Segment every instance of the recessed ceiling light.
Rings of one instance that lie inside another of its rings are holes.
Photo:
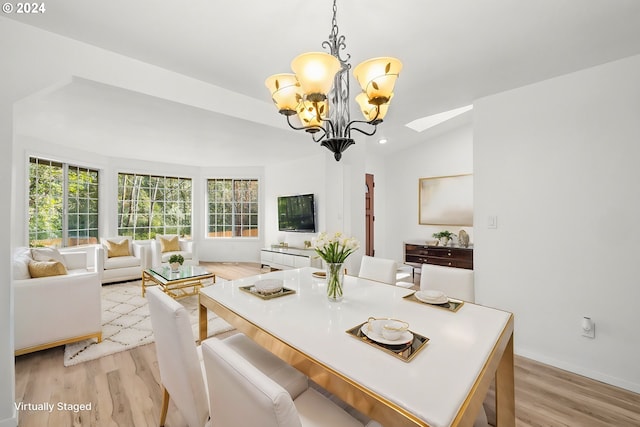
[[[389,141],[385,138],[382,138],[378,140],[379,144],[385,144]]]
[[[463,113],[472,109],[473,105],[466,106],[425,117],[417,119],[404,125],[418,132],[421,132],[453,118]]]

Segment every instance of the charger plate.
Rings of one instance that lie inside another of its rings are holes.
[[[260,298],[264,300],[268,300],[296,293],[295,290],[283,287],[282,289],[276,292],[270,293],[262,293],[258,292],[255,286],[251,285],[239,287],[240,290]]]
[[[448,303],[440,304],[435,304],[424,302],[420,300],[415,296],[415,292],[413,292],[403,297],[405,299],[424,305],[442,309],[450,311],[455,313],[464,305],[464,301],[451,298],[448,298]]]
[[[413,335],[413,340],[408,343],[397,345],[388,345],[377,342],[369,338],[362,330],[363,326],[367,324],[367,322],[363,322],[347,330],[346,333],[359,340],[399,359],[405,362],[411,361],[426,345],[430,338],[409,330]]]

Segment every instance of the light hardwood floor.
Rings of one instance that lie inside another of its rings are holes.
[[[51,412],[27,410],[19,411],[20,427],[108,426],[131,427],[158,426],[161,392],[154,344],[150,344],[67,368],[63,367],[63,346],[16,358],[16,401],[33,404],[44,403],[91,404],[91,410],[75,412],[55,409]],[[516,427],[628,427],[640,427],[640,395],[629,392],[524,358],[515,357]],[[260,265],[243,263],[206,263],[207,267],[220,276],[229,279],[260,273]],[[165,426],[170,427],[184,427],[185,423],[171,403]],[[490,390],[485,403],[490,422],[494,417],[493,394]]]

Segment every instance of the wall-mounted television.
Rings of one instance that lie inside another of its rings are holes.
[[[315,219],[315,211],[314,194],[299,195],[283,196],[278,197],[278,225],[280,231],[309,232],[316,232]]]

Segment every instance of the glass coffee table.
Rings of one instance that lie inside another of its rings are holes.
[[[179,271],[172,271],[168,265],[161,266],[143,270],[142,275],[142,296],[145,296],[147,286],[158,285],[167,294],[175,299],[181,298],[198,294],[200,288],[209,283],[215,283],[215,274],[209,272],[200,266],[184,265],[180,266]]]

